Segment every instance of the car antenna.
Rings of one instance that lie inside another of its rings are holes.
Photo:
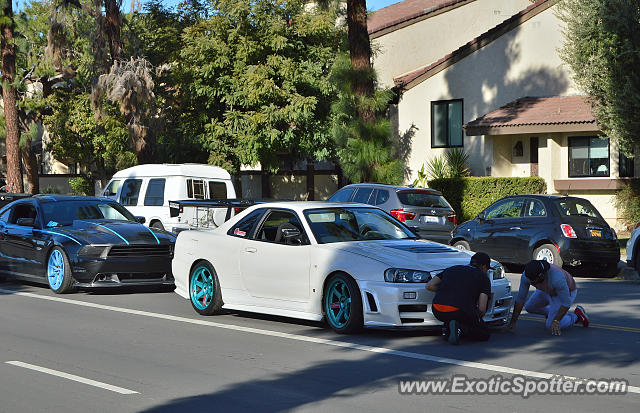
[[[569,185],[567,190],[564,195],[566,197],[570,196],[569,195],[570,188],[571,186],[571,182],[569,182]]]

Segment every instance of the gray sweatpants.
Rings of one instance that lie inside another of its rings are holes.
[[[544,315],[547,317],[546,324],[546,328],[550,329],[551,324],[562,304],[557,296],[551,296],[547,293],[537,289],[525,303],[525,308],[528,313]],[[578,319],[577,315],[568,311],[560,321],[560,329],[571,327]],[[577,289],[570,292],[571,303],[573,303],[577,294]]]

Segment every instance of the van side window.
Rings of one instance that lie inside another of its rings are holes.
[[[120,186],[121,181],[119,180],[112,180],[102,194],[106,197],[111,197],[116,195]]]
[[[147,206],[162,206],[164,203],[164,197],[165,181],[164,177],[159,179],[150,179],[145,196],[144,205]]]
[[[187,182],[187,197],[195,199],[205,199],[205,188],[203,180],[187,179],[186,184]]]
[[[138,200],[140,188],[142,183],[142,179],[128,179],[124,181],[123,186],[120,197],[120,203],[125,206],[135,206],[138,204]]]
[[[209,181],[209,199],[228,199],[226,184],[223,182]]]

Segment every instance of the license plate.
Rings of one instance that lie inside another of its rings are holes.
[[[592,230],[594,229],[590,230],[591,237],[602,237],[602,231],[600,230]]]
[[[433,216],[423,216],[422,215],[421,220],[423,223],[438,223],[439,221],[439,217]]]

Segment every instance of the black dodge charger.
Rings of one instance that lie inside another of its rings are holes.
[[[478,214],[476,218],[460,225],[453,231],[450,244],[460,249],[467,249],[486,252],[501,263],[524,264],[532,259],[545,260],[557,265],[577,265],[586,263],[600,265],[609,273],[614,273],[620,258],[620,250],[615,231],[611,228],[593,205],[587,200],[579,197],[548,195],[517,195],[500,199]]]
[[[119,204],[108,199],[95,197],[38,195],[30,198],[15,201],[0,209],[0,272],[19,278],[48,284],[55,293],[71,292],[75,287],[109,287],[129,285],[174,285],[171,263],[175,238],[173,234],[145,226],[127,210]]]

